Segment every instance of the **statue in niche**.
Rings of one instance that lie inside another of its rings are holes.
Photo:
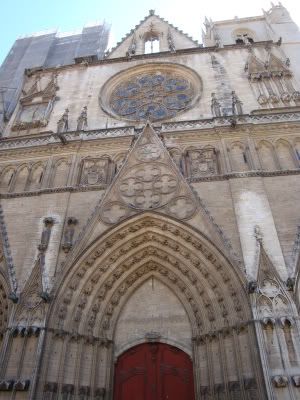
[[[172,35],[171,34],[170,30],[168,30],[168,33],[167,38],[169,50],[172,52],[176,52],[175,46]]]
[[[135,34],[134,34],[130,45],[126,54],[127,57],[131,57],[131,56],[135,55],[136,51],[136,39]]]
[[[210,149],[196,150],[188,151],[188,159],[189,175],[193,178],[195,178],[203,176],[217,173],[216,157],[214,148],[208,148]]]
[[[88,159],[83,161],[81,177],[80,184],[87,185],[93,185],[102,184],[107,182],[109,178],[108,174],[109,166],[109,158],[103,158],[101,159]]]
[[[57,133],[62,133],[67,131],[68,129],[68,116],[69,112],[68,108],[67,108],[57,123]]]
[[[211,96],[211,111],[213,116],[216,117],[221,117],[221,106],[219,102],[216,97],[215,93],[212,93]]]
[[[64,241],[62,245],[62,249],[63,249],[65,253],[69,252],[73,245],[73,239],[75,231],[75,227],[78,222],[78,220],[77,219],[73,217],[69,217],[67,221],[67,224],[64,233]]]
[[[87,106],[84,106],[82,110],[80,115],[77,120],[77,131],[84,130],[87,126]]]
[[[235,92],[236,91],[232,91],[232,111],[233,115],[241,115],[243,114],[242,103],[237,96]]]
[[[56,81],[56,75],[53,74],[50,78],[38,76],[34,82],[27,91],[25,90],[22,91],[23,96],[20,100],[20,105],[16,120],[11,129],[14,131],[45,127],[48,123],[50,115],[52,111],[55,100],[57,100],[56,93],[58,88]]]

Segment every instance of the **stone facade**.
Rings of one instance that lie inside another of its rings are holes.
[[[300,32],[280,2],[261,16],[217,22],[206,20],[202,46],[150,10],[147,17],[102,59],[88,59],[68,65],[27,70],[17,106],[4,126],[0,143],[0,351],[0,399],[24,399],[113,400],[114,364],[121,354],[136,345],[153,340],[175,346],[189,355],[193,363],[196,399],[300,399],[299,255],[300,251],[300,90]]]

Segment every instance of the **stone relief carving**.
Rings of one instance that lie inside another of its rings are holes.
[[[218,173],[217,157],[215,148],[205,148],[203,149],[192,149],[186,151],[186,161],[187,175],[192,178],[196,178],[207,175],[213,175]]]
[[[57,78],[55,74],[52,74],[51,77],[40,77],[38,76],[28,91],[23,90],[23,95],[20,99],[20,107],[15,121],[12,127],[12,131],[26,130],[34,128],[38,128],[45,127],[48,123],[49,119],[55,100],[57,100],[56,93],[58,89],[57,82]]]
[[[97,185],[107,183],[109,183],[112,177],[111,166],[112,162],[109,157],[103,157],[99,158],[87,158],[82,160],[81,165],[80,179],[79,181],[80,185]]]
[[[171,170],[165,165],[161,165],[157,163],[149,163],[141,166],[139,165],[130,169],[127,173],[123,175],[122,179],[119,184],[119,189],[121,197],[128,206],[144,210],[156,208],[166,204],[174,195],[177,191],[178,181]]]

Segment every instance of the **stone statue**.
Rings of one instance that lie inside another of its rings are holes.
[[[232,91],[232,111],[233,115],[241,115],[243,114],[242,103],[239,99],[235,93],[235,91]]]
[[[176,52],[176,51],[172,35],[171,34],[170,30],[169,29],[167,38],[169,50],[172,52]]]
[[[68,129],[68,115],[69,111],[68,108],[67,108],[60,119],[59,120],[57,124],[57,133],[62,133],[67,131]]]
[[[212,93],[211,96],[211,107],[212,115],[216,117],[221,117],[221,106],[219,102],[216,98],[215,93]]]
[[[134,55],[135,55],[136,51],[136,39],[134,34],[130,45],[126,54],[128,56],[126,57],[130,57]]]
[[[87,106],[84,106],[82,110],[80,115],[77,120],[77,131],[84,130],[87,126]]]

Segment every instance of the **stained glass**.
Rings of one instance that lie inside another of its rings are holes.
[[[138,75],[123,83],[117,86],[112,93],[110,102],[112,110],[118,115],[133,120],[160,120],[174,117],[179,112],[184,110],[189,107],[194,97],[194,90],[192,84],[186,79],[178,75],[174,76],[169,74],[158,73]]]

